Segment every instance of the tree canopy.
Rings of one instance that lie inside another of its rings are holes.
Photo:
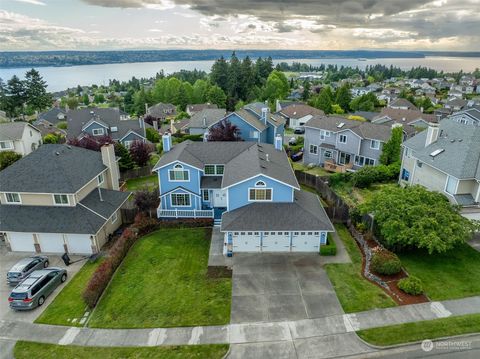
[[[385,165],[389,165],[393,163],[400,162],[401,160],[400,156],[401,152],[401,146],[403,138],[403,128],[400,126],[392,128],[392,130],[390,139],[384,144],[382,149],[382,153],[380,157],[380,162]]]

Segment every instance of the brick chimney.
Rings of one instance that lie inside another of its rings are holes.
[[[119,190],[119,171],[118,164],[116,160],[114,149],[114,144],[109,144],[101,147],[101,151],[102,161],[104,165],[108,167],[107,176],[107,180],[110,184],[109,188],[115,190]]]

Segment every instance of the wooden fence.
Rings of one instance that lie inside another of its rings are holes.
[[[129,170],[122,172],[120,172],[120,181],[124,181],[135,178],[148,176],[152,174],[152,171],[153,167],[149,165],[146,166]]]

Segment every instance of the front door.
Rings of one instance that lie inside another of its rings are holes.
[[[213,191],[213,206],[216,207],[227,207],[227,192],[226,190],[222,190],[218,189]]]

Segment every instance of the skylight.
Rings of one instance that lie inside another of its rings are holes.
[[[430,156],[435,157],[441,153],[444,152],[444,149],[438,149],[434,151],[430,154]]]
[[[342,122],[338,125],[337,124],[337,128],[341,128],[346,124]]]

